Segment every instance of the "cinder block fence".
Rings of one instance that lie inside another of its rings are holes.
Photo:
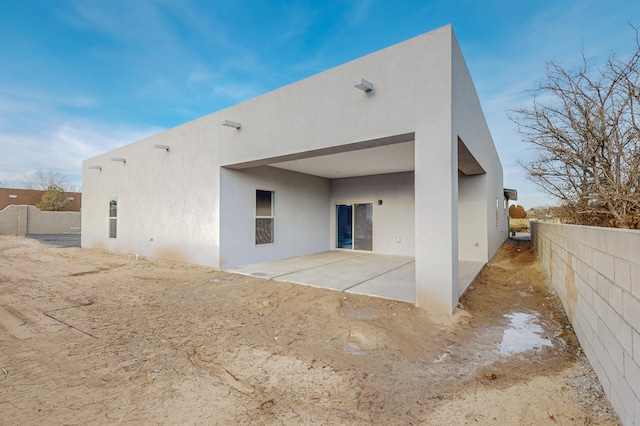
[[[80,233],[81,219],[81,213],[68,211],[66,212],[47,212],[40,211],[36,206],[22,205],[10,205],[0,211],[0,235],[52,234],[65,234]]]
[[[547,273],[551,283],[561,300],[582,347],[597,375],[607,396],[625,425],[640,425],[640,231],[532,222],[531,233],[539,261]]]

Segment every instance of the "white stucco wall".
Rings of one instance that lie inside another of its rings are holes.
[[[459,137],[471,153],[486,172],[482,179],[485,183],[467,181],[466,178],[462,188],[463,193],[467,193],[466,185],[485,186],[479,189],[484,197],[467,198],[464,208],[478,211],[478,215],[465,217],[465,223],[468,228],[473,221],[473,226],[487,231],[486,237],[479,240],[479,247],[482,253],[483,261],[488,262],[495,254],[508,236],[504,224],[507,219],[507,213],[503,207],[504,194],[503,177],[503,169],[478,99],[474,85],[458,44],[452,33],[453,42],[452,47],[452,78],[451,143],[456,144]],[[461,252],[465,259],[470,255],[472,261],[480,258],[472,248],[479,238],[472,234],[468,235],[460,234]],[[498,217],[496,222],[496,198],[498,202]],[[473,175],[471,179],[479,179]]]
[[[486,210],[487,201],[486,190],[487,174],[468,176],[458,172],[458,231],[459,235],[458,248],[458,256],[459,260],[479,262],[488,262],[488,231],[485,225],[487,222],[487,208]]]
[[[449,313],[455,308],[458,299],[457,282],[458,235],[457,230],[457,146],[451,143],[452,74],[452,29],[448,26],[385,49],[220,112],[221,118],[242,123],[241,130],[226,128],[220,131],[220,164],[235,167],[259,164],[266,159],[273,161],[289,155],[415,132],[415,220],[416,296],[418,306],[435,307]],[[374,90],[366,94],[353,88],[353,82],[363,77],[374,84]]]
[[[83,162],[82,247],[99,248],[121,253],[137,253],[144,256],[169,259],[210,266],[219,266],[219,201],[218,197],[219,175],[217,170],[218,158],[218,116],[214,114],[125,146]],[[116,239],[109,238],[109,201],[113,196],[118,202],[118,234]],[[153,148],[154,144],[170,145],[169,151]],[[126,163],[110,161],[112,157],[126,158]],[[92,166],[101,166],[102,170],[87,169]]]
[[[336,204],[343,203],[372,203],[374,211],[374,252],[381,254],[415,256],[414,197],[413,172],[407,172],[372,176],[340,179],[331,180],[331,194],[330,203],[327,207],[330,220],[331,237],[330,245],[333,249],[336,245]],[[378,200],[382,200],[382,205],[378,205]]]
[[[457,280],[459,251],[465,256],[488,259],[499,246],[504,228],[495,226],[495,196],[502,200],[502,170],[467,69],[450,25],[154,136],[84,162],[83,247],[97,247],[220,267],[227,267],[330,249],[333,245],[334,203],[341,197],[382,199],[383,206],[375,205],[375,252],[415,255],[417,305],[451,313],[458,301]],[[405,182],[397,195],[388,189],[393,185],[373,169],[368,176],[330,185],[330,179],[280,171],[262,166],[356,148],[361,149],[381,143],[408,142],[414,137],[413,200]],[[255,188],[276,190],[276,244],[268,247],[253,246]],[[459,188],[457,140],[460,136],[487,173],[483,179],[464,180]],[[108,239],[108,208],[110,196],[118,198],[118,239]],[[459,234],[459,200],[469,204],[470,209],[487,213],[463,217],[465,230],[490,228],[483,237],[479,232]],[[352,86],[361,77],[373,83],[374,90],[365,94]],[[239,130],[219,125],[223,119],[242,123]],[[169,153],[152,148],[153,144],[171,145]],[[126,164],[110,162],[110,157],[127,157]],[[102,171],[87,169],[91,165],[102,165]],[[399,228],[397,218],[407,219]],[[473,249],[468,248],[470,242],[479,244]],[[474,190],[483,190],[481,198]],[[376,191],[388,191],[382,197]]]
[[[264,166],[241,170],[221,169],[221,182],[220,189],[221,245],[220,268],[226,268],[270,260],[296,256],[329,250],[329,216],[327,212],[330,188],[329,179]],[[255,245],[255,195],[257,189],[275,192],[275,244]]]
[[[447,126],[438,119],[449,116],[450,94],[450,47],[451,27],[444,27],[374,53],[221,111],[221,118],[242,123],[241,131],[230,128],[222,128],[220,134],[220,165],[232,165],[325,148],[413,132],[419,122],[429,129]],[[374,90],[368,94],[353,88],[353,83],[363,77],[374,84]]]

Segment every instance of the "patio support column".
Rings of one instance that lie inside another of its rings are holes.
[[[417,131],[415,135],[415,228],[416,236],[415,259],[416,285],[416,305],[423,308],[447,314],[453,313],[458,301],[458,228],[457,191],[458,180],[457,153],[457,144],[452,143],[450,130],[445,123],[440,128]]]

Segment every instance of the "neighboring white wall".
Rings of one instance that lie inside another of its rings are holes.
[[[329,216],[327,212],[329,201],[330,184],[328,179],[264,166],[241,170],[221,169],[220,189],[221,245],[220,268],[227,268],[264,261],[314,253],[329,250]],[[255,245],[255,198],[257,189],[275,192],[275,244]]]
[[[547,273],[553,287],[559,296],[582,347],[597,375],[607,396],[625,425],[640,425],[640,231],[544,223],[531,221],[531,234],[540,263]]]
[[[11,205],[0,211],[0,235],[52,234],[67,234],[80,233],[81,217],[81,212],[62,212],[40,211],[36,206],[20,205]]]
[[[219,263],[219,254],[218,143],[219,117],[214,114],[125,146],[83,162],[82,247],[99,248],[122,253],[136,253],[148,257],[161,258],[217,267]],[[112,197],[118,198],[118,234],[116,239],[109,238],[109,202]],[[169,151],[153,148],[154,144],[169,145]],[[126,158],[126,163],[110,161],[112,157]],[[87,169],[90,166],[101,166],[102,170]]]
[[[374,211],[374,252],[380,254],[415,256],[414,191],[414,172],[408,172],[353,178],[335,179],[331,181],[331,198],[328,206],[331,233],[330,248],[336,248],[336,203],[372,203]],[[382,205],[378,205],[378,200],[382,200]]]

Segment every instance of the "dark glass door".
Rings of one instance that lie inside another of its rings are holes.
[[[348,204],[340,204],[336,206],[336,220],[337,234],[336,247],[344,249],[353,249],[352,225],[353,223],[352,212],[352,205]]]
[[[369,203],[361,203],[359,204],[340,204],[336,205],[336,231],[337,235],[336,242],[336,248],[347,249],[373,251],[373,204]]]

